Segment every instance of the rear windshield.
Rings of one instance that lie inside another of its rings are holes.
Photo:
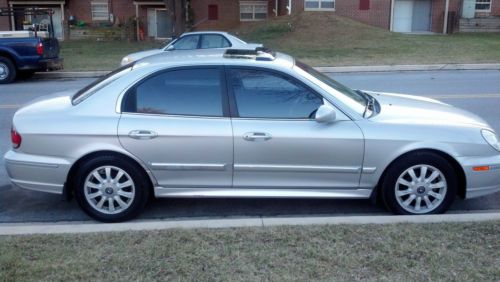
[[[72,97],[72,101],[73,105],[75,105],[81,102],[93,94],[114,81],[132,69],[134,63],[129,64],[116,69],[113,71],[99,78],[93,82],[86,86],[80,90]]]

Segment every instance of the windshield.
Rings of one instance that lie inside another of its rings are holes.
[[[299,61],[296,61],[296,66],[305,73],[307,78],[308,78],[315,83],[320,85],[324,88],[334,90],[334,93],[338,93],[342,95],[335,95],[335,97],[361,115],[363,115],[365,111],[368,101],[365,95],[361,93],[355,91],[343,85],[326,75],[303,63]],[[331,93],[333,91],[328,91]]]
[[[117,79],[127,72],[131,70],[134,64],[132,63],[121,67],[103,76],[86,86],[80,90],[72,97],[72,102],[74,106],[84,100],[93,94]]]

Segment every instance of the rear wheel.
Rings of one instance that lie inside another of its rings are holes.
[[[0,56],[0,84],[5,84],[10,83],[14,81],[16,77],[16,70],[15,66],[12,61],[8,58]]]
[[[390,166],[382,183],[382,195],[384,202],[389,209],[397,214],[435,214],[444,213],[451,205],[456,195],[457,187],[457,177],[453,168],[446,159],[437,154],[429,152],[418,152],[405,156],[398,160]]]
[[[140,169],[134,164],[125,159],[114,156],[103,156],[90,160],[81,166],[76,177],[77,188],[76,186],[75,196],[79,204],[86,213],[92,217],[100,221],[111,222],[117,222],[130,219],[138,215],[142,210],[147,202],[149,194],[149,183]]]

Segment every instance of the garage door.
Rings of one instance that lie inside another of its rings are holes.
[[[412,0],[397,0],[394,4],[394,14],[393,31],[400,32],[411,32],[412,30],[413,8],[414,4]]]

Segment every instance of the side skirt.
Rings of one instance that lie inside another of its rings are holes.
[[[362,199],[366,199],[370,198],[373,189],[259,189],[237,188],[171,188],[155,187],[154,189],[155,197],[160,198],[172,197],[185,198],[268,198],[329,198]]]

